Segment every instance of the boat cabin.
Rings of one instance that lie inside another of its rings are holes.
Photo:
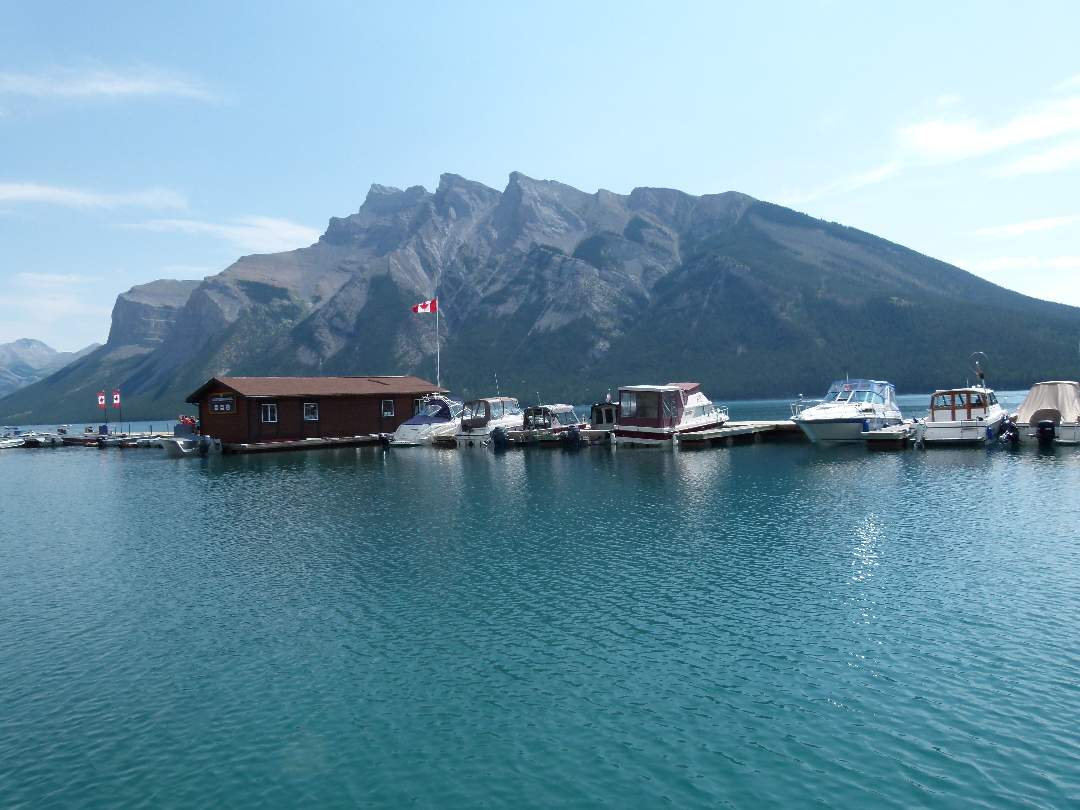
[[[572,406],[564,404],[542,406],[533,406],[525,409],[522,430],[562,430],[571,426],[582,424],[582,420],[578,418]]]
[[[931,405],[927,419],[931,422],[952,422],[985,418],[990,407],[998,404],[994,392],[978,388],[961,389],[936,391],[931,398]]]
[[[607,402],[595,404],[591,407],[590,417],[590,424],[593,429],[601,429],[612,430],[617,422],[619,414],[619,404],[614,402]]]
[[[506,397],[495,397],[469,401],[463,405],[461,430],[472,430],[485,427],[491,421],[520,413],[520,407],[517,399]]]
[[[663,386],[647,385],[627,386],[619,388],[619,401],[618,422],[619,426],[664,428],[677,426],[682,420],[687,398],[701,389],[698,383],[672,383]]]
[[[201,432],[229,444],[236,444],[302,440],[310,438],[336,438],[392,432],[419,411],[424,397],[432,394],[447,393],[445,389],[414,377],[402,376],[376,377],[213,377],[187,398],[185,402],[198,404]]]

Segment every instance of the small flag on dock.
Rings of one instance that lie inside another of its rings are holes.
[[[121,405],[120,391],[113,391],[113,407],[119,408]]]
[[[437,306],[438,301],[437,298],[415,305],[412,309],[413,313],[433,313],[438,311]]]
[[[106,397],[105,392],[99,392],[98,397],[98,407],[102,409],[106,408]]]

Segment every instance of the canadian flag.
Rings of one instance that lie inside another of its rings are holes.
[[[121,403],[120,392],[114,390],[112,400],[113,398],[113,407],[120,407]]]
[[[414,306],[412,309],[413,313],[432,313],[437,312],[437,299],[431,299],[433,300],[426,301]]]
[[[105,392],[99,392],[97,397],[98,401],[98,408],[106,408],[106,397]]]

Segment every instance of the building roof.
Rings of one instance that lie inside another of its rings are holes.
[[[206,393],[223,390],[232,391],[242,396],[256,398],[285,397],[327,397],[340,396],[419,395],[436,392],[447,393],[446,389],[412,376],[360,376],[356,377],[213,377],[185,400],[189,403],[197,403]]]

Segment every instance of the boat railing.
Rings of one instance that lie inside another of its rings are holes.
[[[804,410],[821,404],[824,400],[819,399],[813,400],[800,399],[798,401],[791,403],[791,412],[792,418],[799,416]]]

